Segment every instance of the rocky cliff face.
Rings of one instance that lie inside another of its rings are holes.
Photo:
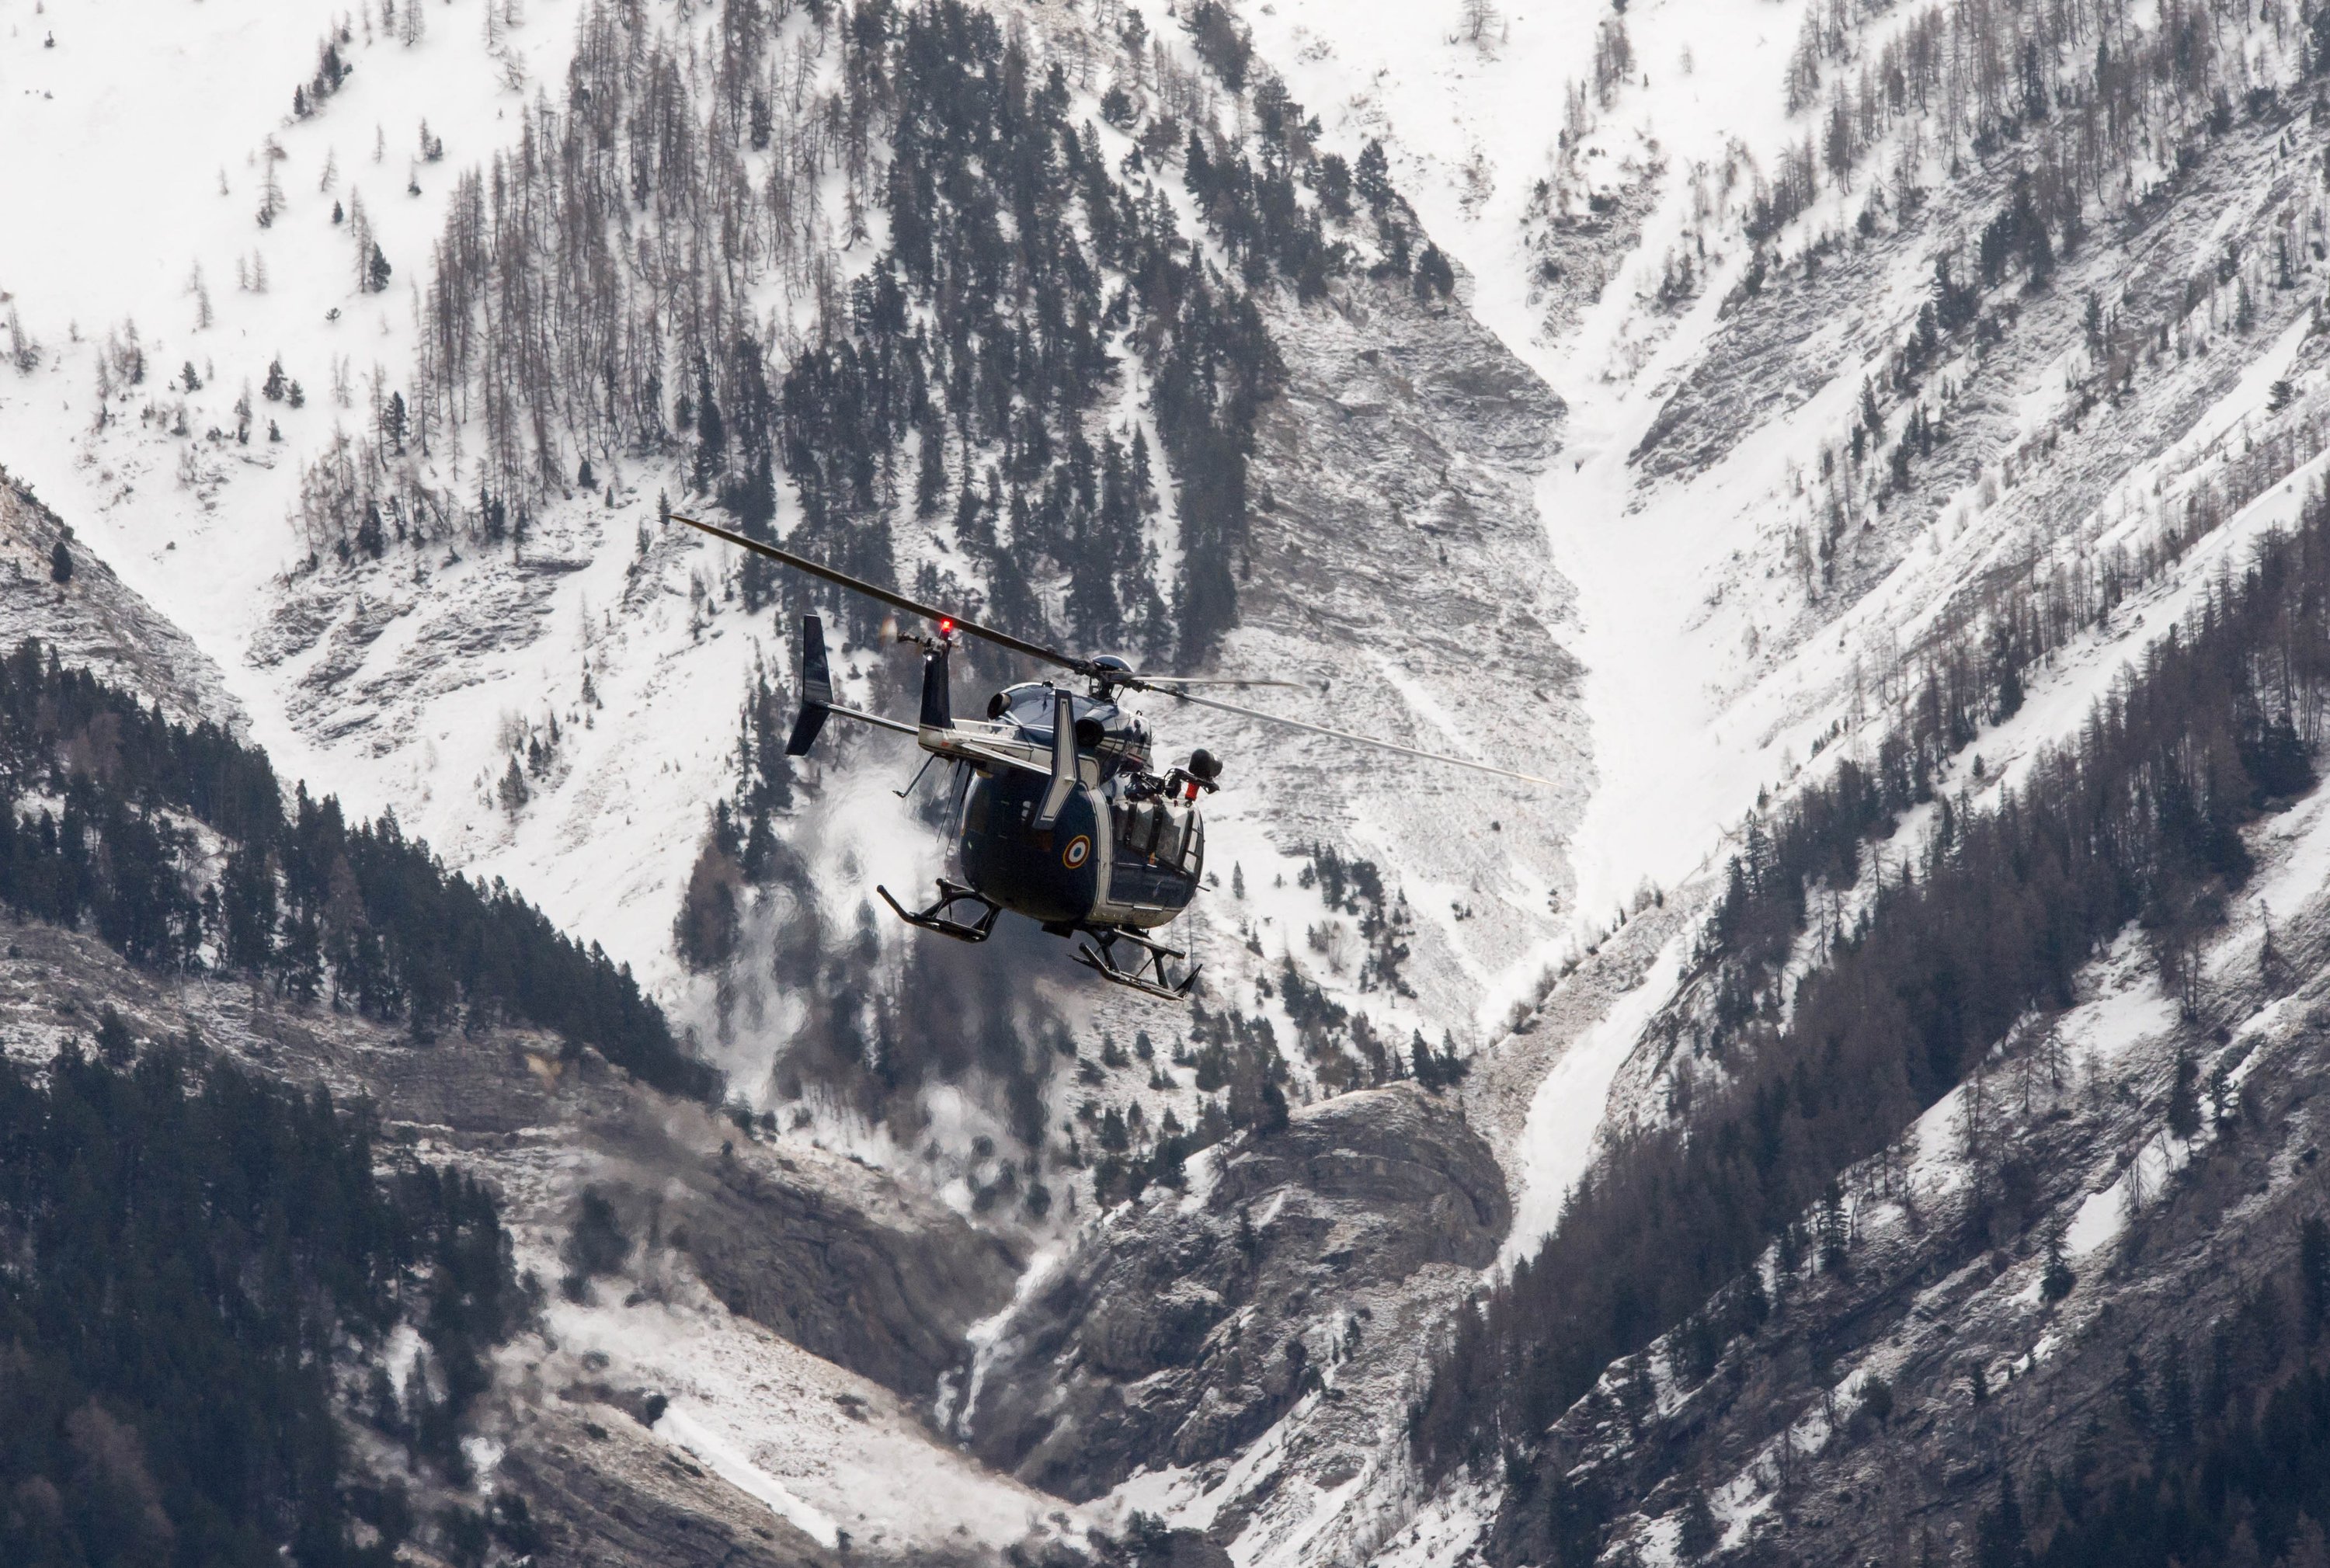
[[[1327,723],[1554,779],[1552,787],[1524,785],[1236,723],[1203,725],[1240,770],[1221,813],[1288,858],[1312,845],[1341,845],[1388,866],[1411,908],[1403,939],[1414,951],[1401,978],[1416,991],[1418,1021],[1467,1036],[1491,1022],[1482,1013],[1526,994],[1574,913],[1575,880],[1565,847],[1593,782],[1574,640],[1576,592],[1557,569],[1532,488],[1561,439],[1563,405],[1540,379],[1459,305],[1419,302],[1407,284],[1355,278],[1307,308],[1283,300],[1270,320],[1287,366],[1287,386],[1260,420],[1250,566],[1242,568],[1241,618],[1224,662],[1312,685],[1309,715]],[[1341,996],[1357,963],[1306,949],[1282,914],[1264,935],[1264,966],[1222,951],[1215,966],[1267,972],[1288,956]],[[1241,1008],[1261,1000],[1227,983],[1218,992]],[[1225,909],[1249,925],[1266,911]]]
[[[1365,1450],[1336,1449],[1337,1425],[1371,1422],[1416,1349],[1415,1336],[1494,1253],[1511,1216],[1504,1182],[1486,1145],[1464,1123],[1454,1103],[1407,1086],[1350,1093],[1298,1111],[1284,1129],[1242,1138],[1205,1156],[1186,1196],[1169,1193],[1098,1224],[1043,1272],[987,1337],[958,1426],[982,1459],[1070,1498],[1097,1496],[1142,1470],[1204,1470],[1217,1486],[1228,1461],[1299,1408],[1306,1447],[1340,1487],[1365,1461]]]
[[[763,1148],[714,1127],[633,1119],[604,1129],[595,1141],[607,1158],[601,1179],[622,1190],[635,1210],[656,1204],[673,1243],[726,1308],[761,1324],[794,1344],[878,1382],[911,1403],[926,1401],[964,1358],[971,1327],[1006,1306],[1025,1261],[1011,1241],[980,1233],[936,1199],[868,1166],[803,1144]]]

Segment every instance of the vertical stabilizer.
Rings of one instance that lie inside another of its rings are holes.
[[[1056,690],[1050,780],[1032,825],[1037,831],[1047,831],[1054,827],[1077,785],[1076,748],[1070,692],[1060,688]]]
[[[821,618],[814,614],[805,614],[802,619],[801,650],[799,673],[801,690],[800,707],[785,751],[788,757],[807,754],[820,732],[831,706],[832,693]]]
[[[919,724],[923,730],[952,730],[949,666],[950,647],[942,641],[925,653]]]

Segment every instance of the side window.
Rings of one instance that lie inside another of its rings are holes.
[[[1153,838],[1154,825],[1150,808],[1143,804],[1118,804],[1113,811],[1118,853],[1129,856],[1147,856]]]
[[[1166,805],[1156,808],[1160,826],[1152,855],[1158,862],[1168,866],[1176,864],[1183,853],[1185,834],[1189,821],[1188,814]]]
[[[1203,859],[1203,823],[1198,812],[1155,801],[1130,804],[1120,801],[1112,804],[1110,816],[1116,853],[1126,857],[1149,860],[1194,876]]]
[[[1179,856],[1180,868],[1183,874],[1193,878],[1198,875],[1202,866],[1204,844],[1204,826],[1202,817],[1194,811],[1188,816],[1187,831]]]

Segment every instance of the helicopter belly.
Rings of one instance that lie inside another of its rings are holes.
[[[1105,808],[1095,790],[1080,789],[1069,798],[1051,829],[1038,830],[1031,826],[1044,793],[1045,780],[1014,774],[973,779],[966,798],[959,845],[964,878],[986,896],[1010,910],[1045,923],[1082,922],[1092,919],[1102,894],[1101,882],[1107,857]]]
[[[1099,925],[1129,925],[1139,932],[1154,930],[1160,925],[1171,925],[1189,906],[1185,894],[1181,904],[1120,904],[1113,902],[1093,908],[1093,920]]]

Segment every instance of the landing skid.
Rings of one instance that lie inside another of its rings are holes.
[[[902,920],[914,926],[967,942],[984,942],[990,935],[1001,907],[969,887],[942,877],[936,880],[940,897],[923,911],[909,911],[878,883],[876,893]],[[951,912],[957,903],[970,903],[979,911],[976,921],[969,922],[954,918]]]
[[[1083,930],[1094,940],[1079,944],[1076,959],[1111,982],[1166,1001],[1183,1000],[1199,971],[1195,967],[1176,981],[1167,968],[1167,960],[1186,959],[1186,952],[1164,946],[1126,927],[1087,927]],[[1141,951],[1141,959],[1129,968],[1118,962],[1114,948],[1119,941],[1129,942]]]

